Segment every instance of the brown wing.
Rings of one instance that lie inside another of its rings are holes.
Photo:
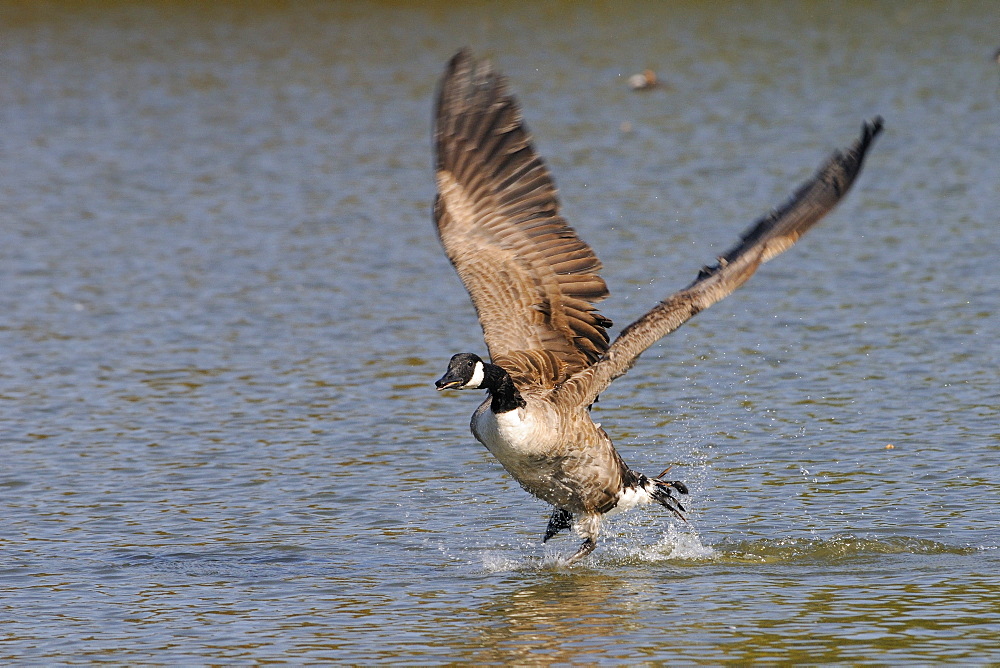
[[[444,249],[470,294],[477,311],[492,360],[509,371],[517,383],[552,386],[598,359],[607,350],[609,322],[592,305],[608,296],[607,286],[597,273],[601,266],[595,255],[560,215],[555,186],[541,158],[536,154],[515,98],[508,92],[504,78],[485,63],[477,63],[465,49],[450,60],[440,86],[435,117],[436,172],[438,191],[434,212],[438,231]]]
[[[696,314],[729,295],[746,281],[760,265],[789,248],[843,198],[860,172],[867,150],[882,129],[882,119],[878,117],[863,125],[861,136],[846,153],[837,152],[826,161],[812,178],[800,187],[785,204],[758,221],[745,232],[740,243],[718,259],[716,266],[703,268],[691,285],[667,298],[621,332],[602,359],[570,379],[559,389],[560,400],[580,405],[588,405],[616,378],[624,374],[635,362],[640,354],[659,339],[675,330]]]

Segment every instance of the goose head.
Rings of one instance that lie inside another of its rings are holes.
[[[460,353],[453,356],[450,360],[445,374],[434,383],[439,391],[447,389],[483,389],[485,378],[485,365],[480,357],[472,353]]]

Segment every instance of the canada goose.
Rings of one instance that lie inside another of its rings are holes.
[[[684,483],[648,477],[629,468],[616,451],[607,433],[590,418],[590,407],[614,379],[624,374],[649,346],[742,285],[760,265],[788,248],[843,197],[860,171],[866,151],[883,127],[881,117],[863,125],[861,137],[845,153],[835,152],[788,202],[756,222],[714,266],[702,268],[692,284],[665,299],[628,327],[609,345],[608,328],[613,324],[593,306],[610,294],[599,275],[600,261],[560,215],[555,186],[544,163],[536,153],[516,101],[508,91],[505,79],[486,62],[476,62],[467,49],[451,58],[441,82],[435,110],[436,196],[434,215],[441,244],[472,298],[492,363],[468,352],[452,356],[445,374],[436,383],[437,389],[486,389],[489,395],[472,416],[471,431],[525,490],[555,506],[542,541],[571,526],[585,540],[567,563],[578,561],[595,549],[603,515],[656,501],[683,519],[679,495],[688,493]]]

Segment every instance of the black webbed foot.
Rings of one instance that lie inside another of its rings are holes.
[[[680,493],[686,495],[690,492],[687,487],[682,481],[670,481],[665,484],[667,484],[675,489]]]
[[[559,508],[555,508],[550,517],[543,540],[543,543],[550,539],[560,531],[572,527],[573,517],[569,511]]]
[[[687,487],[682,481],[664,481],[663,477],[673,468],[673,464],[662,471],[655,479],[661,484],[666,485],[675,489],[680,493],[686,495],[690,492]]]
[[[664,471],[661,475],[651,480],[642,476],[641,481],[644,487],[654,500],[672,512],[675,516],[683,521],[687,521],[683,514],[687,509],[673,493],[675,491],[681,495],[685,495],[689,493],[686,485],[679,481],[663,481],[662,476],[668,471]],[[651,487],[648,483],[652,483]]]

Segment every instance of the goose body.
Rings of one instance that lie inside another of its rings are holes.
[[[703,268],[692,284],[661,301],[611,341],[607,330],[613,323],[598,312],[595,305],[609,295],[596,256],[560,215],[555,187],[545,165],[535,151],[518,106],[501,75],[463,49],[451,59],[441,82],[436,107],[434,136],[438,192],[434,209],[438,233],[445,251],[467,289],[477,311],[491,359],[489,363],[472,353],[454,354],[443,377],[436,382],[437,389],[486,389],[487,397],[472,416],[471,431],[525,490],[554,506],[544,540],[571,526],[585,541],[569,560],[571,564],[594,550],[603,516],[643,504],[658,503],[683,519],[680,495],[688,493],[684,483],[648,477],[627,467],[605,430],[591,419],[590,407],[613,380],[626,372],[645,349],[742,285],[759,265],[787,249],[843,197],[860,171],[867,150],[883,126],[879,117],[864,125],[861,136],[845,153],[835,152],[787,203],[757,221],[715,265]]]
[[[616,453],[609,437],[589,416],[585,410],[565,411],[555,403],[529,396],[524,407],[501,413],[493,412],[489,401],[483,403],[473,415],[471,426],[474,435],[529,492],[557,507],[577,512],[609,506],[621,488],[621,473]],[[578,485],[579,480],[589,480],[589,485]]]

